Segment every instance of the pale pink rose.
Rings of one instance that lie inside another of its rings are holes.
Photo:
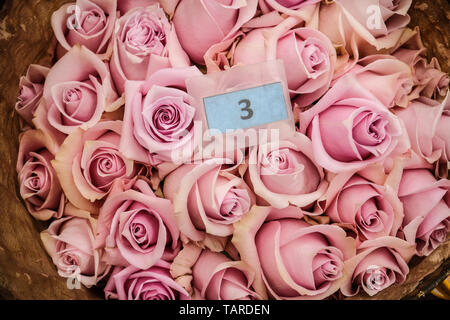
[[[170,265],[167,261],[160,260],[153,266],[145,270],[140,269],[130,265],[125,268],[118,266],[115,267],[104,289],[106,299],[131,300],[191,300],[187,291],[174,281],[169,272]]]
[[[405,217],[404,218],[401,232],[406,240],[411,243],[416,244],[416,253],[420,256],[427,256],[441,244],[446,241],[450,226],[450,180],[446,179],[438,180],[433,176],[432,172],[426,169],[408,169],[397,175],[397,181],[400,177],[400,181],[398,195],[403,204]]]
[[[240,220],[250,209],[255,203],[255,195],[242,179],[225,170],[222,170],[221,159],[204,160],[201,164],[185,164],[175,170],[166,177],[163,187],[164,196],[174,202],[175,214],[181,233],[191,241],[202,242],[206,245],[216,237],[225,237],[233,234],[233,224]]]
[[[53,141],[40,130],[28,130],[20,136],[20,140],[18,156],[16,168],[18,175],[20,194],[28,210],[32,216],[39,220],[47,220],[53,217],[59,218],[62,216],[65,202],[65,198],[56,174],[51,164],[58,147],[54,141]]]
[[[344,173],[333,178],[326,196],[327,202],[327,206],[325,213],[330,217],[332,222],[334,222],[352,225],[356,229],[358,243],[385,236],[396,236],[398,230],[401,226],[404,215],[402,204],[391,187],[387,185],[380,185],[365,178],[357,174],[356,175]]]
[[[367,240],[358,247],[357,255],[346,262],[350,275],[341,287],[341,292],[346,296],[352,296],[357,295],[361,288],[369,295],[372,296],[394,284],[400,284],[404,282],[409,271],[408,263],[416,251],[414,245],[395,237],[388,236],[371,240]]]
[[[350,74],[338,80],[332,88],[311,108],[299,114],[301,132],[305,133],[311,138],[316,162],[326,169],[335,173],[344,171],[359,170],[370,164],[381,162],[394,151],[403,139],[403,130],[401,121],[369,91],[358,83],[357,79]]]
[[[99,205],[96,201],[104,198],[109,192],[112,186],[113,182],[117,179],[134,177],[138,171],[138,166],[131,160],[126,158],[119,150],[119,142],[121,137],[122,121],[102,121],[86,131],[79,129],[68,136],[58,151],[52,163],[64,191],[69,201],[79,208],[93,212],[97,212]]]
[[[121,93],[125,92],[125,80],[144,80],[157,70],[165,68],[178,67],[186,67],[190,65],[189,59],[179,44],[175,28],[168,20],[164,12],[157,3],[151,6],[134,8],[118,19],[113,37],[113,53],[110,65],[112,76],[117,89]]]
[[[94,53],[99,54],[103,57],[108,58],[108,48],[115,24],[117,13],[117,0],[78,0],[75,2],[65,4],[53,13],[51,20],[52,27],[56,38],[59,44],[57,48],[57,57],[60,58],[76,44],[83,45]]]
[[[251,267],[242,261],[233,261],[222,253],[213,252],[207,249],[202,249],[194,245],[187,244],[174,260],[171,266],[171,273],[178,283],[184,287],[192,296],[196,300],[249,300],[260,299],[260,296],[253,291],[252,284],[255,278],[255,274]]]
[[[49,133],[53,136],[70,134],[78,128],[87,129],[95,125],[101,118],[103,111],[117,99],[117,95],[113,87],[107,65],[96,55],[83,46],[76,45],[52,67],[48,74],[44,85],[43,102],[36,111],[37,115],[33,122],[37,128]]]
[[[305,207],[310,205],[325,193],[327,187],[327,183],[324,178],[324,173],[322,168],[318,166],[314,160],[312,143],[307,137],[297,132],[291,139],[269,144],[252,147],[249,152],[249,161],[248,170],[245,176],[246,181],[252,188],[258,197],[257,202],[260,205],[264,205],[269,204],[274,207],[279,208],[284,208],[291,204],[300,207]]]
[[[102,261],[103,250],[94,248],[95,227],[96,221],[91,217],[89,212],[80,210],[68,204],[65,211],[66,217],[61,218],[52,222],[47,230],[41,232],[40,236],[46,250],[52,259],[58,270],[58,274],[62,277],[67,278],[74,286],[77,280],[87,287],[95,285],[108,274],[110,266]]]
[[[113,265],[126,266],[130,264],[141,269],[151,268],[159,260],[171,261],[180,249],[179,232],[175,219],[173,206],[170,200],[157,197],[151,189],[147,181],[140,179],[125,182],[118,180],[100,210],[96,243],[97,248],[106,248],[105,261]]]
[[[371,55],[359,60],[357,64],[348,72],[354,75],[359,83],[367,89],[382,103],[389,108],[397,106],[406,108],[409,104],[414,83],[414,78],[410,67],[401,61],[389,55]]]
[[[156,165],[164,161],[179,162],[190,158],[194,150],[193,128],[196,111],[192,97],[186,93],[185,80],[190,77],[201,75],[200,71],[195,67],[163,69],[156,72],[144,82],[128,81],[126,87],[125,93],[126,98],[124,116],[124,126],[121,139],[120,149],[128,157],[140,162]]]
[[[245,22],[250,20],[255,15],[257,6],[257,0],[245,0],[241,1],[225,0],[197,1],[198,0],[180,0],[173,17],[173,22],[176,28],[181,45],[186,52],[193,61],[198,64],[205,64],[203,57],[206,52],[212,45],[217,44],[234,36]]]
[[[19,93],[15,107],[15,109],[20,116],[30,125],[32,125],[32,120],[34,116],[34,113],[39,104],[42,97],[43,92],[43,88],[46,77],[49,71],[49,68],[35,64],[31,64],[28,68],[26,75],[20,78],[19,87],[20,93]]]
[[[274,59],[283,59],[288,86],[294,105],[300,108],[308,106],[323,95],[329,88],[333,76],[336,59],[336,52],[331,42],[325,35],[318,31],[310,28],[302,28],[290,29],[299,22],[294,19],[287,19],[273,28],[265,28],[253,30],[244,37],[238,44],[234,52],[234,65],[245,64],[251,64]]]
[[[277,299],[323,299],[337,291],[346,279],[347,273],[344,263],[355,255],[356,248],[354,239],[346,236],[346,232],[341,227],[330,225],[311,225],[302,220],[300,215],[290,207],[280,210],[275,210],[270,207],[261,207],[255,206],[249,214],[236,224],[232,242],[237,249],[242,260],[253,267],[256,273],[256,277],[253,286],[256,292],[264,298],[270,297]]]
[[[145,7],[158,3],[159,0],[121,0],[117,1],[117,7],[121,14],[122,15],[126,14],[129,11],[135,8],[141,7]]]
[[[416,100],[412,101],[408,108],[397,111],[397,115],[403,120],[411,142],[412,150],[432,164],[436,163],[436,174],[443,178],[447,178],[450,167],[450,98],[449,94],[442,103],[423,97]]]

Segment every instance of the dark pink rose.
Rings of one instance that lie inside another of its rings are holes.
[[[154,194],[146,180],[139,179],[136,181],[132,180],[128,183],[118,180],[100,210],[98,226],[98,235],[96,241],[96,247],[105,248],[106,254],[105,260],[114,265],[126,266],[130,264],[141,269],[146,269],[152,267],[161,259],[170,262],[180,249],[179,232],[175,219],[173,206],[170,200],[158,197]]]
[[[207,249],[202,249],[194,245],[187,244],[174,260],[171,266],[171,273],[179,284],[184,286],[189,293],[197,300],[247,300],[260,299],[259,295],[253,291],[252,284],[255,278],[255,274],[251,267],[242,261],[233,261],[225,255],[221,253],[213,252]]]
[[[167,261],[160,260],[153,266],[147,269],[143,270],[130,265],[125,268],[118,266],[115,267],[104,289],[106,299],[131,300],[190,300],[189,294],[178,284],[174,281],[169,272],[170,265]]]
[[[64,211],[65,198],[56,174],[51,164],[58,149],[57,144],[49,137],[39,130],[28,130],[20,136],[20,142],[16,170],[17,170],[20,189],[20,194],[25,203],[27,209],[34,218],[41,220],[47,220],[53,217],[60,218]]]
[[[82,45],[95,53],[107,58],[111,53],[109,46],[115,23],[117,14],[117,0],[77,0],[76,2],[64,4],[63,6],[53,13],[51,21],[52,27],[56,38],[59,43],[57,50],[57,55],[59,59],[76,44]]]
[[[387,236],[365,241],[358,248],[357,255],[346,262],[350,276],[341,288],[341,292],[346,296],[355,296],[362,288],[368,295],[372,296],[396,283],[400,284],[404,282],[409,271],[408,263],[414,254],[415,250],[414,245],[395,237]]]
[[[249,214],[236,224],[232,242],[237,249],[242,260],[252,266],[256,273],[256,278],[253,285],[256,292],[264,298],[271,297],[277,299],[323,299],[336,292],[345,281],[348,274],[344,263],[355,255],[356,248],[354,239],[346,236],[346,232],[338,226],[328,225],[310,225],[301,219],[302,215],[294,206],[279,210],[268,207],[261,207],[255,206]]]
[[[381,162],[393,152],[403,137],[404,132],[400,120],[369,91],[358,83],[357,79],[350,74],[338,80],[330,90],[311,108],[299,114],[300,122],[300,131],[307,134],[311,138],[316,162],[329,171],[336,172],[359,170],[370,164]]]
[[[49,68],[34,64],[31,64],[28,69],[26,75],[21,77],[19,83],[20,93],[18,97],[16,102],[15,109],[22,118],[30,125],[32,125],[32,120],[34,116],[34,113],[40,102],[42,97],[43,92],[43,88],[46,77],[49,71]]]

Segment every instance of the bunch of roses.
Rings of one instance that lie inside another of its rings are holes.
[[[57,44],[52,68],[32,64],[20,82],[20,94],[15,108],[24,120],[17,164],[20,193],[29,212],[38,220],[53,220],[40,236],[61,277],[74,278],[87,286],[104,285],[106,299],[318,299],[354,295],[363,290],[371,296],[395,283],[403,283],[409,271],[408,264],[413,255],[427,256],[446,240],[450,227],[450,183],[448,179],[450,148],[450,103],[447,95],[449,80],[435,58],[428,64],[418,31],[408,29],[410,0],[338,0],[332,1],[304,0],[76,0],[53,13],[51,21]],[[273,59],[283,59],[297,126],[296,134],[283,142],[239,150],[237,157],[206,159],[199,163],[182,164],[193,155],[193,121],[197,111],[191,96],[186,92],[185,79],[205,73]],[[187,158],[173,160],[174,149]]]

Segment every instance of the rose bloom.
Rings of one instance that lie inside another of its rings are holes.
[[[395,174],[395,181],[400,181],[398,195],[403,204],[405,215],[401,231],[407,241],[416,245],[416,253],[420,256],[427,256],[441,244],[446,241],[447,235],[450,230],[450,180],[446,179],[438,180],[433,176],[432,172],[426,169],[408,169],[399,174]]]
[[[224,254],[210,251],[191,244],[187,244],[174,260],[171,266],[171,273],[178,283],[184,287],[192,295],[194,300],[247,300],[260,299],[259,295],[253,291],[252,284],[255,278],[255,274],[251,267],[242,261],[233,261]]]
[[[104,289],[106,299],[131,300],[191,300],[187,291],[174,281],[169,272],[170,265],[167,261],[160,260],[153,266],[145,270],[137,268],[132,265],[125,267],[116,266],[113,271]]]
[[[42,97],[43,92],[43,88],[46,77],[49,71],[49,68],[35,64],[31,64],[28,68],[26,75],[20,78],[19,87],[20,93],[18,97],[16,102],[15,109],[20,116],[30,125],[32,125],[32,120],[34,116],[34,113],[39,104]]]
[[[173,206],[170,200],[157,197],[151,189],[147,181],[140,179],[133,179],[129,181],[118,180],[100,210],[96,243],[97,248],[105,248],[106,253],[105,260],[113,265],[126,266],[130,264],[141,269],[146,269],[152,267],[159,260],[171,261],[178,252],[180,247],[179,238],[179,232],[174,215]]]
[[[179,162],[190,158],[194,150],[193,127],[196,109],[193,105],[193,98],[186,93],[185,79],[202,74],[196,67],[163,69],[156,72],[144,82],[127,81],[124,120],[124,127],[122,133],[120,149],[128,157],[137,161],[153,165],[157,165],[164,161]]]
[[[221,159],[204,160],[201,164],[185,164],[175,170],[166,177],[163,187],[164,196],[173,201],[175,209],[175,215],[182,234],[192,241],[203,241],[208,247],[215,237],[225,237],[233,234],[233,224],[240,220],[250,209],[255,203],[255,198],[252,191],[241,178],[225,170],[222,170]]]
[[[284,208],[291,204],[301,207],[305,207],[311,204],[324,194],[327,187],[327,183],[324,178],[324,171],[315,163],[313,155],[313,147],[310,140],[305,136],[297,132],[291,139],[269,144],[252,147],[249,152],[249,161],[248,170],[245,176],[245,180],[252,188],[258,197],[257,203],[264,206],[268,203],[272,206],[278,208]]]
[[[85,47],[76,45],[50,69],[44,87],[43,102],[36,111],[36,117],[33,121],[37,128],[51,135],[57,139],[63,134],[63,138],[78,128],[87,129],[95,125],[101,118],[103,111],[117,99],[117,94],[113,88],[108,68],[101,59]]]
[[[118,149],[121,136],[122,125],[122,121],[103,121],[86,131],[79,129],[68,136],[61,146],[52,162],[62,187],[69,201],[78,207],[93,212],[98,212],[98,204],[94,201],[102,199],[109,193],[113,183],[116,179],[134,177],[138,171],[138,166],[131,160],[123,156]]]
[[[208,1],[186,0],[172,0],[171,2],[179,2],[174,14],[173,19],[181,45],[192,60],[197,64],[205,64],[203,57],[206,52],[212,45],[217,44],[234,36],[245,22],[250,20],[255,15],[257,6],[257,0],[246,0],[238,2],[231,0],[214,0]]]
[[[186,67],[190,65],[189,59],[180,46],[175,29],[169,22],[164,12],[158,4],[145,7],[140,7],[132,9],[118,19],[113,37],[114,47],[110,65],[112,76],[117,89],[121,93],[125,92],[125,80],[143,80],[159,69],[175,67]]]
[[[65,198],[59,182],[51,163],[58,148],[55,142],[39,130],[28,130],[20,136],[20,140],[18,156],[16,168],[18,175],[20,190],[20,194],[28,210],[32,216],[39,220],[47,220],[53,217],[60,218],[63,212],[65,202]]]
[[[345,173],[336,176],[332,181],[325,197],[327,201],[326,215],[330,217],[332,222],[350,224],[355,227],[357,234],[357,239],[359,243],[363,242],[368,239],[373,239],[385,236],[396,236],[404,217],[402,205],[395,192],[389,185],[380,185],[369,180],[357,174],[351,175]]]
[[[325,35],[318,31],[310,28],[304,28],[290,29],[299,22],[295,20],[286,19],[284,22],[273,28],[256,29],[247,34],[238,44],[234,52],[234,65],[245,64],[251,64],[274,59],[283,59],[288,86],[294,105],[300,108],[306,107],[319,98],[328,90],[333,77],[334,67],[336,60],[336,52],[331,42]]]
[[[95,285],[109,273],[110,266],[102,261],[103,250],[94,248],[95,227],[96,221],[90,217],[89,212],[80,210],[69,204],[66,208],[65,213],[66,217],[53,221],[47,230],[41,232],[41,239],[47,252],[50,256],[58,269],[58,274],[62,277],[71,278],[75,281],[79,281],[87,287]]]
[[[51,20],[52,27],[56,38],[59,44],[57,48],[57,55],[59,59],[76,44],[83,45],[94,53],[101,54],[106,57],[107,51],[116,20],[117,0],[77,0],[76,2],[64,4],[63,6],[53,13]]]
[[[400,284],[404,282],[409,271],[408,263],[415,253],[415,249],[414,245],[395,237],[388,236],[366,241],[359,246],[357,251],[357,255],[346,262],[350,276],[340,289],[345,296],[355,296],[362,288],[368,295],[372,296],[385,289],[395,283]]]
[[[423,97],[413,101],[406,109],[398,110],[397,113],[398,117],[402,119],[405,125],[411,144],[413,150],[419,155],[431,164],[436,164],[436,174],[442,178],[447,178],[450,167],[450,132],[448,129],[450,126],[450,99],[448,94],[446,98],[442,103]]]
[[[312,140],[315,158],[318,164],[330,171],[335,173],[345,171],[358,170],[374,163],[383,161],[400,144],[403,133],[402,125],[399,119],[393,114],[365,88],[360,85],[355,77],[350,74],[338,80],[330,90],[311,108],[299,114],[300,122],[300,131],[307,134]]]
[[[253,267],[256,273],[256,277],[253,286],[256,292],[265,299],[269,297],[277,299],[323,299],[337,291],[346,279],[345,261],[353,257],[356,250],[354,239],[346,236],[346,232],[338,226],[328,225],[310,225],[304,221],[294,207],[278,210],[268,207],[261,207],[255,206],[249,214],[236,224],[232,242],[238,251],[242,260]]]

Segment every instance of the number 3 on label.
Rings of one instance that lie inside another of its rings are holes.
[[[241,119],[243,120],[247,120],[251,118],[252,118],[253,114],[253,109],[251,109],[251,105],[250,100],[246,99],[243,99],[239,101],[239,105],[244,104],[245,104],[245,107],[241,108],[241,111],[244,111],[248,113],[245,116],[241,115]]]

